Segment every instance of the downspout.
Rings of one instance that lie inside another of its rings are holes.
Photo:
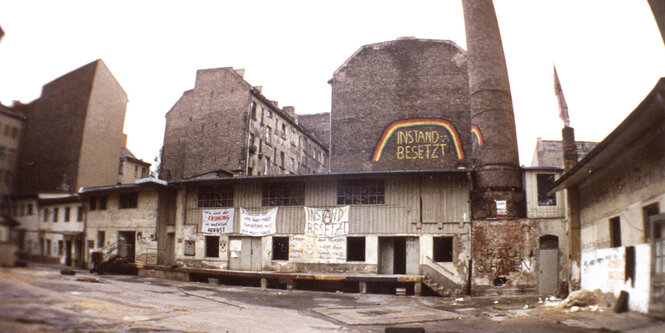
[[[467,280],[467,290],[466,294],[471,297],[472,291],[472,270],[473,266],[472,253],[472,234],[471,236],[472,220],[470,213],[468,224],[468,237],[469,241],[468,254]],[[469,200],[471,200],[471,192],[473,189],[473,178],[471,172],[467,172],[467,176],[469,184]],[[469,207],[471,206],[469,203]]]

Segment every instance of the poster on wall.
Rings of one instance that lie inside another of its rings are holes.
[[[317,208],[305,207],[305,235],[322,238],[323,237],[334,237],[347,235],[349,230],[349,206],[342,206],[344,207],[324,208]]]
[[[227,233],[232,233],[234,228],[234,208],[229,208],[227,209],[208,209],[202,211],[202,223],[201,232],[204,233],[216,234]]]
[[[254,213],[240,207],[241,213],[240,219],[241,221],[241,228],[240,233],[251,236],[264,236],[274,234],[276,233],[276,219],[278,208],[276,207],[265,212]]]
[[[317,237],[302,235],[293,235],[290,240],[289,247],[289,260],[296,262],[338,263],[342,263],[346,261],[346,237]]]

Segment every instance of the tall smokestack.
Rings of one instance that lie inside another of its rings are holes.
[[[498,24],[492,0],[462,0],[463,5],[467,45],[467,62],[469,77],[469,99],[471,115],[471,124],[477,126],[482,133],[484,143],[478,147],[474,164],[476,169],[472,194],[472,214],[474,219],[509,218],[520,218],[525,216],[525,198],[522,186],[522,177],[519,160],[515,125],[511,95],[505,58]]]

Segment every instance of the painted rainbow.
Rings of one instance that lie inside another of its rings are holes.
[[[396,131],[402,129],[413,127],[434,126],[443,128],[450,136],[454,144],[454,148],[456,152],[458,159],[464,159],[465,157],[460,137],[454,125],[446,120],[430,118],[419,118],[415,119],[409,119],[396,121],[388,125],[380,138],[370,159],[372,161],[376,162],[380,160],[387,143]]]
[[[482,134],[479,127],[476,125],[472,125],[471,129],[472,137],[473,138],[475,138],[478,143],[479,146],[482,146],[484,143],[483,139]]]

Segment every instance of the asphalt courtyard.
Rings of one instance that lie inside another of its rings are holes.
[[[75,275],[61,275],[62,266],[52,265],[29,264],[26,268],[0,268],[0,332],[385,332],[387,328],[421,328],[428,332],[665,332],[665,323],[634,312],[616,314],[606,309],[587,308],[574,311],[558,308],[550,302],[533,297],[476,297],[452,298],[336,293],[295,290],[266,289],[187,282],[131,276],[96,275],[77,269]]]

